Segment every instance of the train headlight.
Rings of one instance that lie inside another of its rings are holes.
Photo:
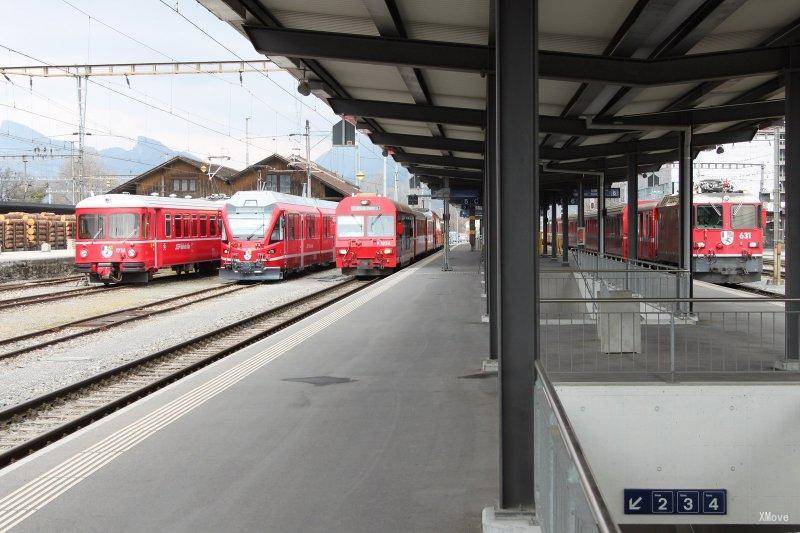
[[[267,254],[275,254],[275,250],[273,249],[271,249],[267,251]]]
[[[700,242],[696,242],[695,244],[697,248],[701,249],[705,247],[705,243],[701,241]]]
[[[127,253],[128,257],[132,258],[136,257],[137,253],[135,249],[131,248],[130,248]]]
[[[383,251],[384,254],[390,254],[392,253],[392,249],[390,248],[385,248]]]
[[[758,247],[758,243],[756,242],[749,242],[749,247],[752,248],[756,248]]]
[[[230,249],[226,248],[225,250],[224,248],[224,253],[227,254],[231,253],[230,252]]]
[[[88,251],[86,248],[82,248],[79,253],[80,257],[82,258],[86,258],[88,255]]]
[[[339,252],[340,255],[346,255],[347,251],[346,249],[340,249]]]

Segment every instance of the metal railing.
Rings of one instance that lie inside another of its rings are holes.
[[[607,506],[574,430],[544,367],[536,362],[536,380],[534,384],[534,478],[537,515],[543,530],[549,533],[572,532],[576,533],[591,532],[616,533],[620,531]]]
[[[570,252],[570,264],[583,276],[597,281],[607,286],[609,290],[626,290],[631,292],[632,296],[646,298],[684,298],[689,296],[688,290],[690,279],[690,274],[688,270],[642,260],[628,260],[621,257],[583,249],[572,248]]]
[[[540,301],[540,355],[543,366],[551,373],[667,374],[673,377],[677,374],[742,373],[786,372],[797,374],[798,352],[787,353],[785,334],[787,321],[800,321],[800,312],[786,309],[786,303],[800,300],[769,298],[694,298],[643,299],[639,298],[545,298]],[[683,312],[687,303],[692,303],[693,311],[690,315]]]

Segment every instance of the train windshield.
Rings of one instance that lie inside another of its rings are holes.
[[[732,229],[752,229],[758,227],[759,218],[758,215],[758,206],[753,204],[740,204],[731,207],[731,225]]]
[[[343,215],[337,217],[336,231],[338,237],[364,237],[364,229],[365,220],[363,216]]]
[[[110,215],[94,214],[81,214],[78,218],[78,238],[83,239],[128,239],[140,236],[141,218],[140,214],[130,213],[115,213]]]
[[[723,227],[722,214],[722,206],[718,204],[708,204],[704,205],[698,205],[696,209],[696,227],[704,229],[720,229]]]
[[[395,232],[394,221],[394,217],[390,215],[378,214],[379,215],[367,216],[367,235],[374,237],[393,237]]]
[[[232,238],[244,240],[260,239],[265,236],[266,231],[269,227],[272,216],[274,210],[274,206],[240,206],[226,205],[227,220]]]

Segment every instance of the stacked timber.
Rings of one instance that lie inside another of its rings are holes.
[[[5,214],[0,214],[0,234],[2,238],[0,245],[4,251],[36,250],[40,249],[43,243],[48,243],[51,248],[66,248],[67,240],[75,238],[75,215],[58,215],[46,212],[40,213],[30,213],[12,212]]]

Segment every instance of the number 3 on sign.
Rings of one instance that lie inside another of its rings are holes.
[[[681,514],[700,514],[700,496],[699,491],[678,491],[677,495],[678,505],[677,513]]]

